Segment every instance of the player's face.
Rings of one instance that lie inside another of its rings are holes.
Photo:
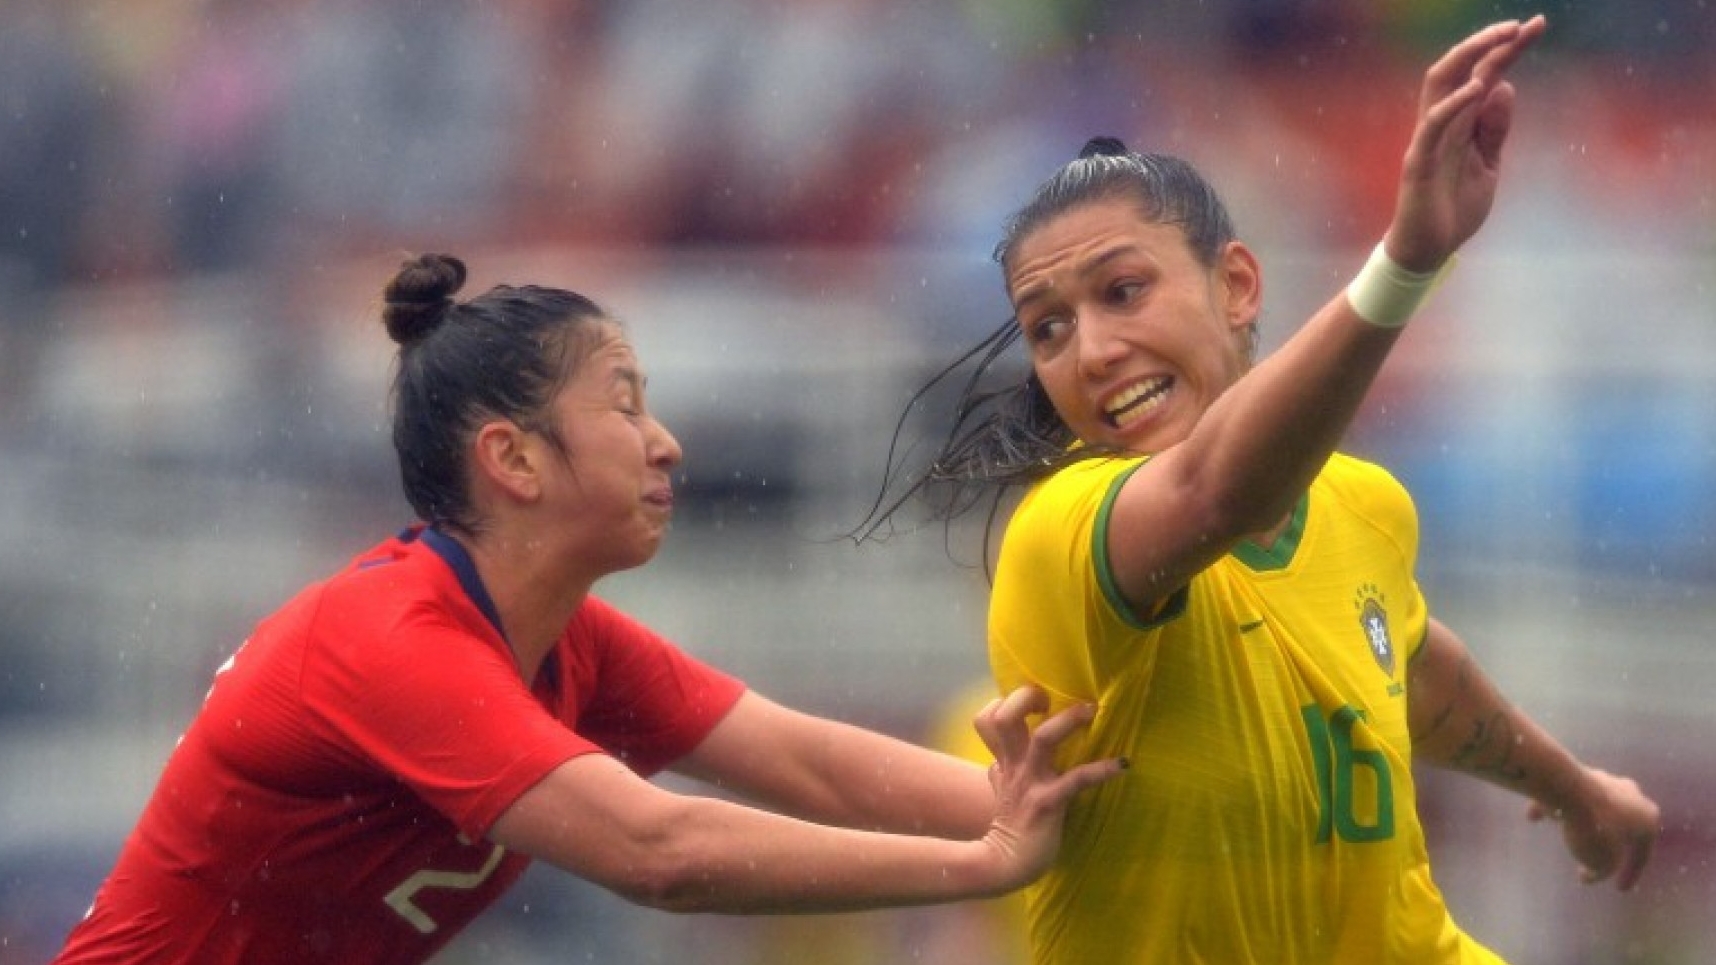
[[[1153,454],[1186,438],[1197,419],[1246,369],[1246,330],[1256,317],[1256,262],[1242,245],[1230,243],[1214,268],[1199,263],[1180,228],[1146,221],[1129,201],[1089,202],[1051,219],[1018,241],[1009,262],[1008,291],[1035,371],[1057,412],[1084,442]]]
[[[561,502],[555,509],[589,538],[580,541],[582,550],[599,558],[584,561],[605,573],[640,565],[652,558],[669,524],[673,507],[671,474],[683,455],[675,438],[646,410],[644,376],[632,347],[617,326],[605,323],[596,348],[581,360],[554,401],[553,413],[565,451],[563,468],[551,481],[548,494]]]

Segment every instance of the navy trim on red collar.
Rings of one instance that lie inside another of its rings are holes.
[[[462,588],[504,640],[506,635],[496,607],[481,579],[473,561],[463,546],[453,538],[431,526],[423,528],[415,534],[433,551],[445,561],[454,572]]]

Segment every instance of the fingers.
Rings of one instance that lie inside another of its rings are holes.
[[[1001,781],[1006,773],[1052,775],[1056,770],[1055,755],[1064,742],[1094,719],[1097,708],[1091,704],[1075,704],[1045,718],[1034,729],[1028,725],[1028,718],[1045,712],[1050,704],[1046,693],[1036,687],[1025,686],[989,703],[974,719],[974,725],[997,762],[990,772],[991,784]],[[1053,777],[1049,784],[1056,799],[1064,801],[1079,791],[1114,778],[1129,765],[1124,759],[1111,758],[1075,766]]]
[[[1048,705],[1047,695],[1039,688],[1026,686],[1016,689],[1005,696],[992,701],[974,718],[974,725],[984,743],[998,762],[1017,761],[1027,753],[1031,740],[1030,732],[1026,722],[1029,716],[1044,711]]]
[[[1541,15],[1524,22],[1510,21],[1491,25],[1456,45],[1427,71],[1421,105],[1422,120],[1432,138],[1438,138],[1445,129],[1453,132],[1457,140],[1464,141],[1468,126],[1476,126],[1479,114],[1491,121],[1485,127],[1487,153],[1494,154],[1505,137],[1513,101],[1512,90],[1502,78],[1547,28]]]
[[[1425,108],[1475,79],[1486,88],[1494,84],[1545,31],[1547,21],[1539,14],[1524,23],[1511,20],[1493,24],[1480,30],[1453,47],[1427,70],[1424,91]]]
[[[1511,84],[1503,82],[1490,89],[1474,121],[1473,144],[1486,167],[1493,169],[1498,167],[1502,150],[1512,126],[1513,108],[1515,93]]]
[[[1592,767],[1587,773],[1592,781],[1586,805],[1573,814],[1564,815],[1534,802],[1528,808],[1528,817],[1538,821],[1545,817],[1565,821],[1563,832],[1568,847],[1578,861],[1580,881],[1588,885],[1612,879],[1617,889],[1624,892],[1635,888],[1649,862],[1661,827],[1660,810],[1632,779],[1616,776]]]
[[[1472,76],[1489,86],[1497,83],[1543,33],[1546,26],[1543,16],[1539,15],[1520,25],[1518,31],[1508,38],[1485,51],[1471,69]]]
[[[1648,862],[1654,847],[1655,835],[1636,837],[1630,841],[1622,857],[1622,862],[1615,874],[1615,882],[1617,889],[1623,892],[1630,891],[1636,885]]]
[[[1539,15],[1526,22],[1511,21],[1490,25],[1454,47],[1427,70],[1420,107],[1421,119],[1431,139],[1439,139],[1444,130],[1452,131],[1457,140],[1464,141],[1467,128],[1476,125],[1479,113],[1493,120],[1489,139],[1497,149],[1511,115],[1512,93],[1503,80],[1508,70],[1546,29],[1546,21]],[[1464,122],[1471,117],[1471,126]]]
[[[1059,780],[1057,790],[1069,798],[1083,791],[1111,780],[1126,772],[1130,765],[1125,757],[1090,762],[1076,766],[1063,773]]]
[[[1475,126],[1478,105],[1490,93],[1483,83],[1473,78],[1445,96],[1427,105],[1420,123],[1418,138],[1427,154],[1437,145],[1450,138],[1456,143],[1464,142],[1466,131]]]
[[[1425,107],[1464,85],[1473,78],[1474,69],[1488,55],[1520,34],[1521,26],[1518,21],[1505,21],[1485,27],[1452,47],[1426,71],[1423,94]]]
[[[1038,687],[1026,685],[1017,688],[1003,698],[998,713],[1008,718],[1023,721],[1026,715],[1045,711],[1049,704],[1047,694]]]
[[[1631,890],[1637,883],[1649,861],[1661,828],[1661,811],[1657,804],[1646,795],[1634,780],[1592,768],[1593,773],[1607,789],[1612,803],[1610,812],[1613,816],[1606,821],[1611,862],[1602,878],[1613,876],[1617,888],[1623,892]]]
[[[1032,686],[1023,686],[990,703],[974,718],[974,726],[998,762],[1021,761],[1034,754],[1033,764],[1050,764],[1056,750],[1072,733],[1088,724],[1094,716],[1094,707],[1087,704],[1073,705],[1045,719],[1032,731],[1027,718],[1046,712],[1050,703],[1045,691]]]
[[[1045,720],[1034,731],[1028,766],[1052,770],[1056,753],[1061,744],[1077,731],[1089,725],[1095,716],[1096,708],[1090,704],[1079,704],[1068,707]],[[1107,758],[1070,767],[1053,780],[1049,786],[1054,799],[1063,803],[1082,791],[1116,778],[1130,766],[1126,758]]]
[[[1077,731],[1089,725],[1095,716],[1096,708],[1090,704],[1078,704],[1069,707],[1044,720],[1034,731],[1027,767],[1053,770],[1055,754],[1061,744]],[[1063,804],[1081,792],[1113,779],[1125,771],[1130,763],[1124,758],[1108,758],[1076,765],[1059,774],[1048,786],[1052,799]]]
[[[1089,724],[1095,715],[1095,707],[1089,704],[1077,704],[1069,707],[1043,721],[1035,731],[1037,740],[1045,749],[1052,752],[1069,736],[1075,731]]]
[[[1614,830],[1607,849],[1605,866],[1594,873],[1588,872],[1584,878],[1588,884],[1613,877],[1615,888],[1623,892],[1631,891],[1637,884],[1650,860],[1658,833],[1655,808],[1651,807],[1648,820],[1641,828],[1632,829],[1620,828]]]

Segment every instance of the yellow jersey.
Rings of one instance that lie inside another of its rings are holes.
[[[1457,929],[1433,880],[1416,808],[1405,690],[1409,661],[1427,631],[1427,607],[1414,577],[1417,519],[1407,491],[1380,467],[1339,454],[1324,467],[1273,546],[1242,543],[1148,616],[1133,612],[1115,589],[1106,561],[1107,519],[1114,495],[1144,460],[1092,458],[1032,487],[1015,512],[1003,540],[989,615],[990,664],[1002,693],[1028,681],[1049,690],[1056,708],[1075,702],[1095,702],[1097,719],[1062,750],[1070,761],[1125,755],[1132,770],[1074,801],[1058,865],[1027,892],[1034,961],[1042,965],[1145,965],[1495,964],[1501,960]]]

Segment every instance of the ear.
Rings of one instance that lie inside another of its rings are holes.
[[[1219,258],[1217,269],[1223,284],[1223,310],[1230,329],[1237,331],[1255,324],[1260,314],[1262,294],[1262,277],[1260,265],[1254,254],[1240,241],[1231,241],[1226,244]]]
[[[473,484],[483,488],[497,490],[517,501],[530,502],[541,494],[537,440],[511,420],[497,419],[482,424],[475,433],[472,450]]]

